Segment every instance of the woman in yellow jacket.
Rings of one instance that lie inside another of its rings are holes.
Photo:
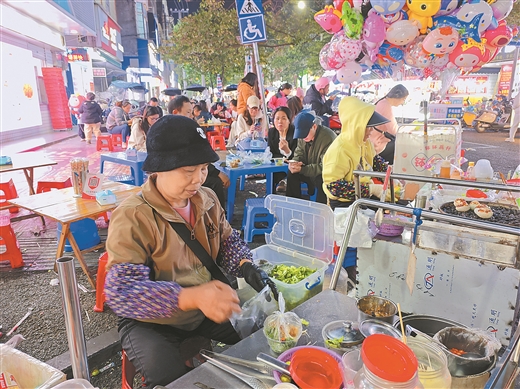
[[[338,111],[342,127],[342,132],[332,143],[323,157],[323,189],[328,198],[331,207],[348,207],[356,200],[353,174],[353,170],[380,171],[386,171],[387,165],[381,157],[375,154],[374,147],[368,139],[371,131],[381,125],[390,121],[375,111],[375,106],[361,101],[355,97],[346,97],[340,102]],[[379,198],[382,193],[382,185],[373,183],[366,177],[361,177],[361,197],[375,196]]]
[[[246,76],[242,79],[237,88],[238,95],[237,100],[237,113],[238,115],[242,114],[246,111],[247,107],[247,102],[249,97],[255,95],[255,87],[257,83],[258,79],[256,74],[251,72],[246,74]]]

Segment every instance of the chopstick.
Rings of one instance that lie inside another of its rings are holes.
[[[400,303],[397,303],[398,312],[399,316],[400,323],[402,335],[402,342],[405,344],[407,344],[406,335],[404,330],[404,326],[403,322],[401,309],[400,307]]]

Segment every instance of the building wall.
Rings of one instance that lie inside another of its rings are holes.
[[[137,56],[138,52],[137,45],[136,16],[135,9],[135,4],[134,0],[118,0],[116,4],[117,23],[121,26],[122,32],[121,30],[122,36],[121,35],[122,44],[125,50],[125,56]]]

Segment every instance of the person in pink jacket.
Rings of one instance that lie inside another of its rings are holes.
[[[404,104],[409,95],[408,90],[401,83],[393,87],[388,93],[375,104],[376,107],[375,112],[390,120],[388,123],[375,127],[369,137],[370,141],[373,143],[376,154],[380,155],[383,159],[393,165],[395,146],[395,138],[398,126],[393,112],[393,108]]]
[[[282,106],[287,106],[287,101],[288,97],[292,90],[292,85],[288,83],[283,83],[279,88],[277,93],[271,97],[271,98],[268,103],[268,107],[273,111]]]

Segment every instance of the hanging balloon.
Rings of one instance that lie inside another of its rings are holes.
[[[432,56],[423,50],[423,42],[425,38],[424,36],[420,36],[415,40],[411,43],[405,47],[404,53],[404,60],[407,65],[422,69],[430,65],[432,61]]]
[[[404,58],[404,53],[403,48],[393,45],[386,41],[379,48],[378,58],[379,60],[387,63],[391,63],[396,62]]]
[[[482,15],[478,24],[478,31],[480,36],[492,23],[496,29],[497,25],[496,20],[493,15],[493,11],[490,5],[482,1],[480,2],[473,2],[465,4],[457,11],[456,16],[459,20],[466,22],[471,22],[476,15]]]
[[[506,46],[516,34],[514,29],[506,25],[506,21],[502,20],[498,23],[498,27],[495,29],[489,29],[482,34],[482,38],[486,38],[486,45],[492,46],[497,48]]]
[[[429,27],[432,27],[432,17],[439,11],[441,4],[441,0],[430,0],[426,1],[422,0],[408,0],[408,16],[410,20],[417,20],[419,24],[418,26],[421,34],[426,34]]]
[[[331,63],[329,63],[329,56],[328,54],[330,46],[330,43],[328,43],[324,45],[319,54],[319,60],[320,64],[324,70],[333,70],[336,68],[333,68]]]
[[[438,16],[451,14],[453,11],[461,6],[463,2],[463,0],[441,0],[441,5],[440,10],[435,14]]]
[[[342,66],[347,62],[353,61],[358,57],[361,52],[362,45],[360,40],[354,40],[347,38],[342,32],[338,32],[340,33],[335,34],[330,43],[329,56],[335,56],[338,62],[342,63]],[[339,69],[341,66],[340,66],[334,69]]]
[[[496,0],[492,2],[490,2],[491,8],[492,8],[494,17],[499,21],[504,19],[509,15],[513,8],[514,1],[512,0]]]
[[[389,69],[390,67],[390,74],[391,78],[395,81],[403,81],[405,78],[405,66],[404,61],[396,61],[398,62],[391,63]]]
[[[315,21],[328,33],[332,34],[336,33],[342,30],[343,26],[341,19],[341,13],[332,6],[324,6],[324,9],[318,12],[314,16]]]
[[[336,76],[338,81],[344,84],[349,84],[356,81],[361,80],[362,70],[361,66],[357,63],[352,61],[347,63],[347,64],[336,72]]]
[[[463,72],[468,73],[475,70],[481,62],[488,62],[490,57],[490,53],[483,43],[476,42],[472,40],[467,44],[460,40],[457,45],[457,46],[453,52],[449,54],[450,63],[448,67],[456,67],[462,70]]]
[[[356,39],[356,40],[360,38],[364,22],[363,17],[360,12],[352,8],[348,2],[343,2],[343,10],[341,20],[343,22],[344,30],[346,36],[351,39]]]
[[[394,14],[382,15],[381,16],[381,17],[387,26],[398,21],[403,20],[408,20],[408,14],[402,10]]]
[[[366,19],[363,28],[362,40],[365,45],[367,53],[372,61],[375,61],[378,51],[378,50],[385,38],[386,33],[386,29],[385,24],[382,19],[378,14],[374,12],[370,12],[368,17]]]
[[[401,20],[391,24],[388,28],[386,32],[386,40],[394,45],[401,46],[407,45],[419,36],[419,32],[416,21],[405,20]]]
[[[423,42],[423,48],[425,52],[435,55],[443,55],[452,52],[455,48],[459,40],[459,35],[458,31],[453,28],[449,26],[445,26],[436,29],[427,34]]]
[[[440,81],[441,79],[441,87],[439,91],[439,96],[443,99],[445,98],[449,88],[458,77],[460,74],[460,70],[456,68],[446,68],[448,69],[443,70],[441,74]]]
[[[439,16],[433,18],[433,29],[445,26],[449,26],[454,28],[459,31],[460,35],[460,39],[466,43],[470,38],[477,42],[480,42],[480,35],[478,29],[482,15],[480,14],[474,17],[470,22],[463,21],[453,16]]]
[[[371,0],[370,2],[374,11],[381,15],[385,15],[394,14],[398,12],[402,9],[406,2],[405,0]]]

